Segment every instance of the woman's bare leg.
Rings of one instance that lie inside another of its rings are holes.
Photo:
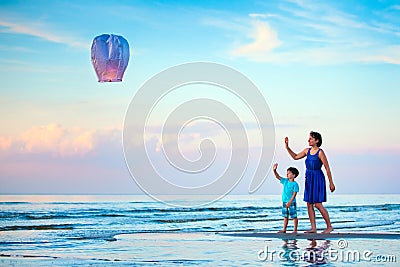
[[[312,203],[307,203],[307,206],[309,218],[311,226],[311,229],[305,232],[306,233],[316,233],[316,229],[315,214],[314,208]]]
[[[329,233],[333,231],[333,228],[331,224],[329,214],[325,207],[324,207],[322,203],[316,203],[315,205],[316,207],[320,212],[322,216],[325,221],[327,227],[326,228],[322,233]]]

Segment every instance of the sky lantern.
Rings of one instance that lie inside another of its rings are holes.
[[[129,45],[126,39],[121,36],[110,34],[104,34],[94,38],[91,49],[91,57],[92,63],[98,78],[98,82],[121,82],[125,71],[129,61]]]

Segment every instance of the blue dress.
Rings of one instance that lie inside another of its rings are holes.
[[[308,151],[306,161],[305,159],[306,169],[305,186],[304,197],[304,201],[308,203],[313,203],[311,204],[317,203],[326,202],[326,188],[325,177],[323,172],[321,168],[323,164],[321,160],[318,156],[320,148],[314,156],[310,154],[311,147]]]

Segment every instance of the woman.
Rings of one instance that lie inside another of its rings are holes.
[[[322,137],[319,133],[311,131],[308,141],[309,147],[297,154],[292,151],[289,147],[289,141],[287,136],[285,139],[285,146],[289,154],[294,160],[298,160],[307,157],[305,161],[306,167],[306,175],[304,196],[304,200],[307,204],[309,218],[311,225],[311,229],[305,232],[308,233],[316,233],[316,227],[314,206],[319,210],[326,223],[326,229],[321,233],[329,233],[333,231],[328,212],[323,205],[322,202],[326,202],[326,190],[325,177],[322,171],[322,164],[325,167],[329,182],[329,187],[331,192],[335,192],[335,186],[333,182],[331,173],[326,156],[323,150],[319,148],[322,144]]]

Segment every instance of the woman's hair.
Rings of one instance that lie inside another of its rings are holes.
[[[318,143],[317,141],[317,145],[319,148],[322,144],[322,138],[321,134],[317,132],[311,131],[310,133],[310,137],[311,136],[316,140],[320,141]]]

